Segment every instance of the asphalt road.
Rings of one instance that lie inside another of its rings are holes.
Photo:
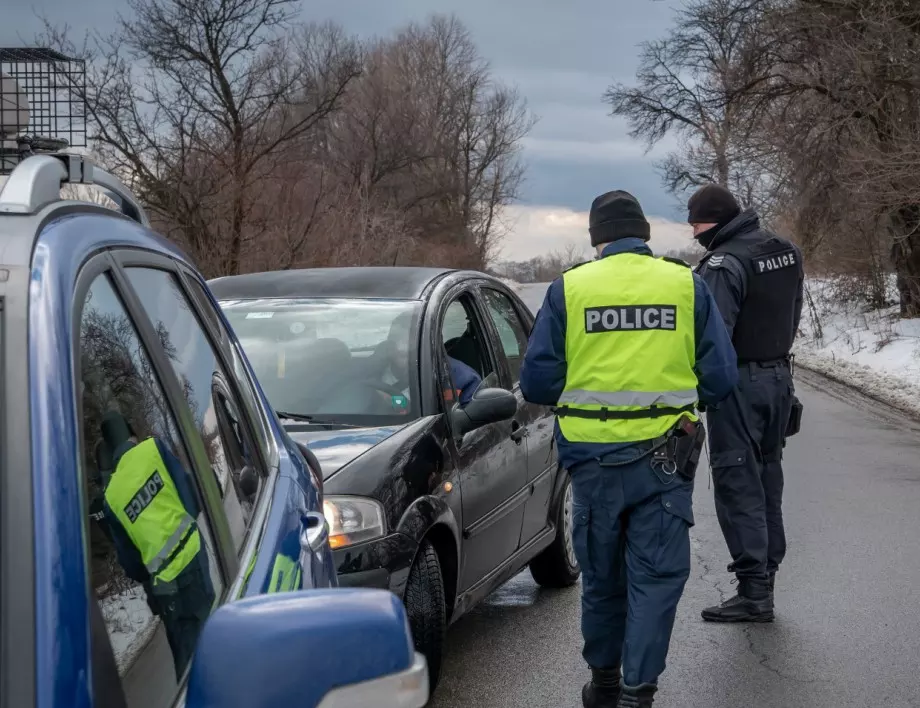
[[[700,619],[699,610],[735,592],[725,567],[729,559],[714,512],[705,459],[701,462],[695,497],[696,526],[692,530],[694,568],[682,600],[656,706],[664,708],[832,708],[920,708],[920,426],[830,381],[800,370],[796,372],[798,393],[806,408],[802,434],[790,440],[786,452],[786,489],[784,505],[789,551],[777,579],[775,624],[746,626],[710,625]],[[430,704],[433,708],[577,708],[588,672],[581,658],[579,586],[563,591],[540,591],[525,570],[452,627],[442,683]],[[543,289],[538,286],[523,294],[532,308],[539,305]]]

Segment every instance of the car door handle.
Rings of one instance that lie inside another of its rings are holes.
[[[304,529],[300,537],[300,544],[303,551],[308,552],[321,552],[328,541],[329,537],[329,526],[324,514],[318,512],[310,511],[304,515]]]
[[[528,434],[527,428],[518,421],[513,421],[511,425],[511,431],[510,438],[516,443],[520,443]]]

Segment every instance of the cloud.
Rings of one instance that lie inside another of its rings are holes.
[[[499,259],[519,261],[561,250],[572,244],[583,249],[586,258],[592,254],[588,232],[588,213],[561,206],[533,206],[515,205],[507,209],[504,218],[508,230]],[[692,231],[688,224],[676,222],[662,217],[648,216],[651,227],[650,247],[657,253],[682,249],[692,245]]]
[[[635,141],[623,140],[585,141],[574,140],[544,139],[527,137],[522,140],[526,158],[537,158],[542,160],[567,163],[598,162],[607,164],[624,161],[634,161],[643,157],[643,145]]]

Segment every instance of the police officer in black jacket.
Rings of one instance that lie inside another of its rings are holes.
[[[693,226],[695,238],[708,250],[696,269],[711,289],[738,356],[739,383],[732,395],[707,414],[716,511],[733,562],[727,568],[738,576],[738,595],[701,613],[705,620],[720,622],[770,622],[774,619],[773,580],[787,550],[782,517],[783,473],[781,459],[794,399],[790,352],[801,316],[804,273],[801,251],[796,245],[760,227],[758,214],[752,209],[742,211],[730,191],[712,183],[697,190],[688,202],[688,222]]]

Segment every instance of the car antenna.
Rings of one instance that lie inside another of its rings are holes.
[[[8,175],[4,184],[0,185],[0,214],[31,214],[51,203],[61,201],[61,188],[64,184],[94,186],[115,202],[125,216],[148,227],[149,221],[139,201],[117,176],[97,166],[85,155],[62,151],[69,149],[86,149],[85,106],[84,98],[86,87],[84,62],[50,49],[36,48],[0,48],[0,176]]]

